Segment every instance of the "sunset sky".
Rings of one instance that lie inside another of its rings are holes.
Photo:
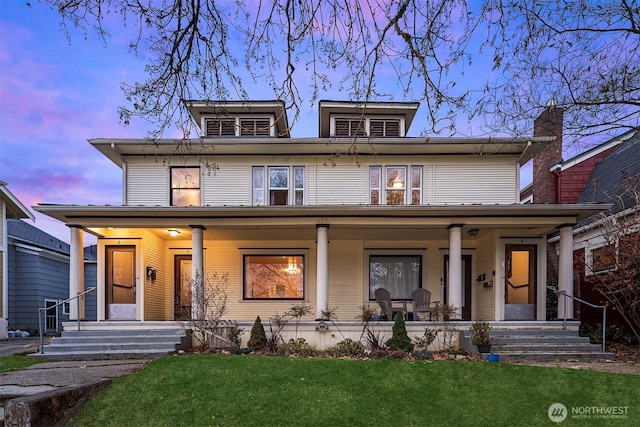
[[[37,1],[15,0],[0,0],[0,179],[8,183],[8,189],[28,207],[42,203],[87,205],[122,204],[121,170],[91,146],[86,139],[102,137],[145,137],[147,130],[147,123],[133,121],[127,128],[120,123],[116,108],[124,102],[119,83],[143,80],[145,60],[132,54],[128,47],[130,39],[126,33],[114,31],[106,45],[93,33],[84,34],[72,28],[70,41],[61,30],[58,13]],[[292,137],[317,136],[317,105],[304,113],[292,133]],[[35,212],[37,227],[64,241],[69,241],[69,230],[61,223]],[[319,99],[342,99],[336,88],[332,93],[323,94]],[[84,243],[94,243],[88,235]]]

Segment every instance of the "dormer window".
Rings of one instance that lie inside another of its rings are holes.
[[[255,117],[226,117],[222,118],[216,117],[203,117],[203,123],[204,135],[211,137],[226,137],[249,136],[261,136],[270,137],[275,136],[274,127],[274,117],[266,115]]]
[[[356,119],[343,117],[333,117],[331,121],[331,135],[334,137],[365,137],[367,136],[376,138],[391,137],[404,137],[404,120],[400,117],[391,117],[387,118],[375,117],[361,117]]]

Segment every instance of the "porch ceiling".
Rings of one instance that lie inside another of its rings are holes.
[[[220,239],[228,238],[241,239],[284,239],[301,240],[316,239],[316,225],[326,224],[330,225],[330,239],[337,240],[405,240],[446,239],[449,234],[447,227],[453,224],[463,224],[464,238],[470,238],[466,230],[479,229],[476,239],[491,230],[501,230],[500,236],[521,237],[544,236],[564,224],[574,224],[581,219],[607,209],[609,205],[596,204],[576,205],[517,205],[400,206],[318,206],[208,207],[81,206],[69,205],[37,205],[35,210],[68,224],[82,227],[98,235],[102,234],[101,229],[114,228],[139,228],[152,229],[163,238],[167,238],[167,229],[179,229],[183,238],[190,235],[191,226],[206,227],[205,238]]]

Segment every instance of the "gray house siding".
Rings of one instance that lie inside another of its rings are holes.
[[[44,307],[47,301],[51,304],[69,298],[69,245],[26,223],[19,221],[8,221],[8,295],[9,299],[8,322],[9,330],[19,329],[35,333],[39,330],[39,308]],[[85,289],[96,285],[95,247],[85,248]],[[44,328],[46,332],[61,331],[61,323],[68,320],[68,314],[64,314],[63,305],[57,308],[57,324],[53,318],[48,323],[43,315]],[[86,320],[96,320],[96,297],[94,293],[87,298]],[[52,309],[48,314],[56,314]]]

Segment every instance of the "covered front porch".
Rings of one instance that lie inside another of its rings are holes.
[[[36,208],[41,212],[65,222],[71,231],[71,266],[70,295],[83,291],[82,259],[83,233],[89,232],[98,236],[97,320],[174,321],[189,307],[191,315],[204,312],[194,304],[193,295],[202,291],[194,277],[201,277],[205,285],[211,276],[223,277],[227,301],[225,318],[241,322],[253,322],[258,315],[264,320],[297,304],[312,305],[312,312],[302,320],[311,321],[321,318],[323,312],[333,309],[339,322],[352,322],[363,305],[378,306],[373,292],[380,287],[390,288],[392,300],[410,302],[410,294],[414,288],[426,288],[431,294],[431,300],[457,308],[453,319],[503,321],[545,321],[547,234],[560,230],[559,288],[572,295],[572,225],[581,218],[600,211],[600,206],[590,205],[354,206],[246,207],[86,207],[47,205]],[[71,305],[71,319],[84,319],[82,304],[79,310]],[[566,317],[572,318],[573,308],[569,304]],[[279,271],[266,275],[265,268]],[[562,304],[558,316],[565,316]]]

